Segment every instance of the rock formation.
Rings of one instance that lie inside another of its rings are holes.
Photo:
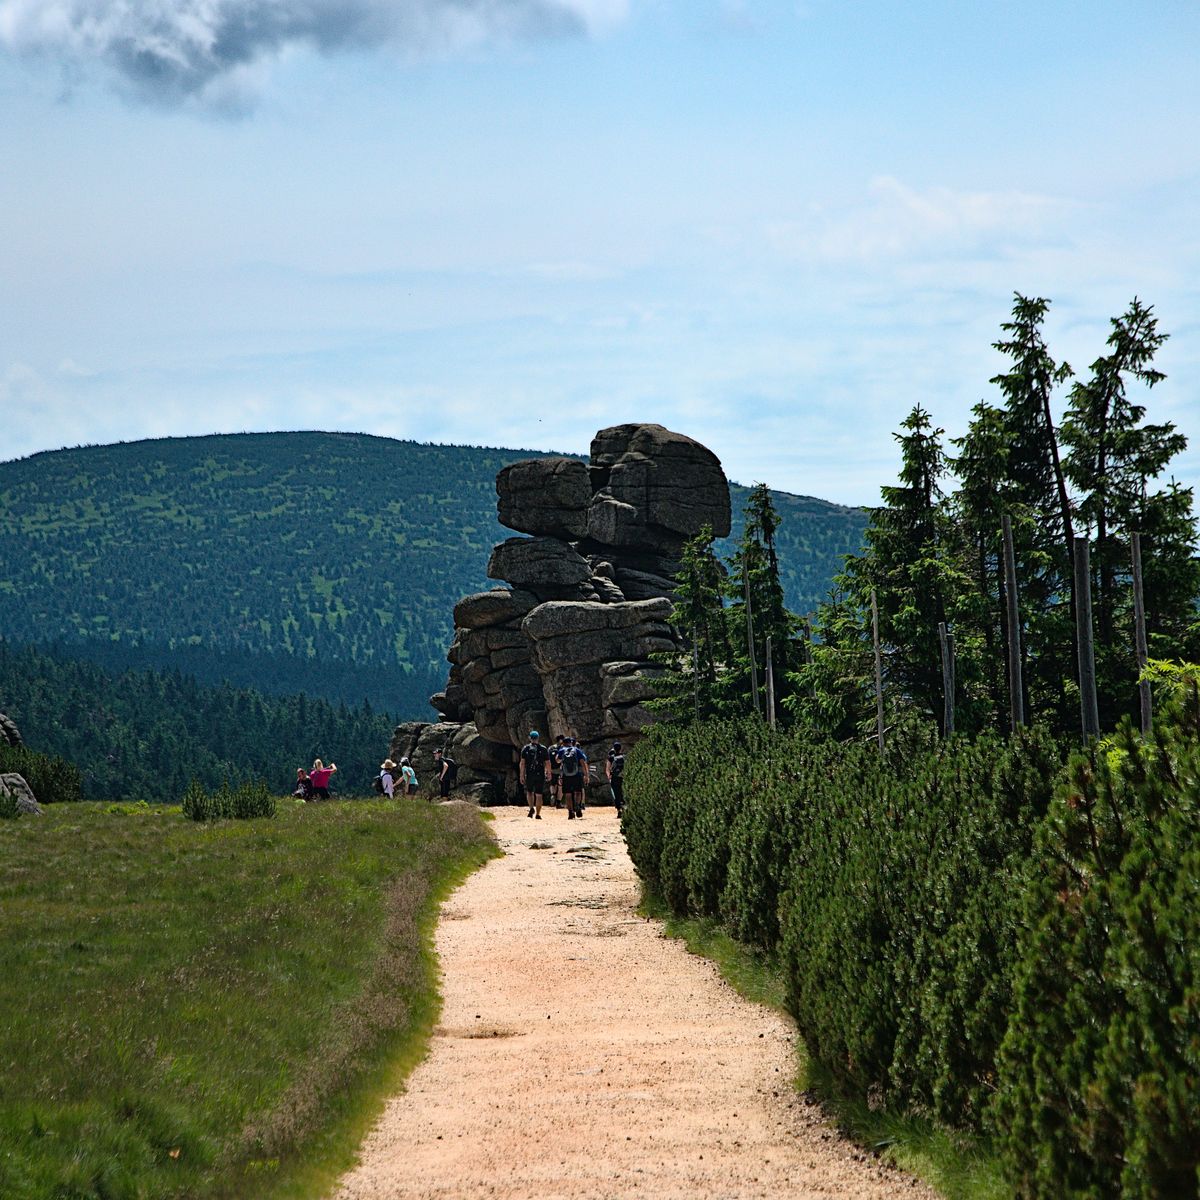
[[[460,764],[460,784],[496,784],[505,774],[510,792],[515,751],[534,727],[548,740],[566,732],[580,738],[595,765],[612,739],[634,742],[653,717],[645,707],[661,669],[649,661],[655,652],[677,648],[678,640],[669,623],[675,577],[683,544],[708,523],[719,538],[730,532],[730,504],[727,480],[715,455],[694,440],[654,424],[626,424],[602,430],[593,439],[589,464],[565,456],[525,460],[503,468],[496,480],[500,523],[526,536],[506,539],[493,549],[486,574],[505,585],[464,598],[454,607],[455,637],[447,656],[451,665],[446,689],[430,699],[444,720],[437,725],[405,724],[395,730],[390,756],[408,755],[417,767],[438,746],[445,746]]]
[[[22,738],[16,725],[5,713],[0,712],[0,744],[15,746],[22,746]]]
[[[0,773],[0,810],[12,803],[15,815],[42,815],[42,810],[36,799],[32,790],[23,776],[16,773]]]

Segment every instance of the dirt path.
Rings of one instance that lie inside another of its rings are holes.
[[[437,934],[445,1005],[429,1056],[411,1075],[406,1092],[392,1099],[362,1149],[361,1164],[343,1179],[338,1200],[422,1197],[557,1198],[835,1197],[932,1197],[933,1192],[844,1142],[794,1091],[794,1030],[777,1014],[746,1002],[721,980],[714,967],[637,915],[638,886],[611,808],[590,810],[584,820],[568,823],[565,812],[550,810],[536,823],[517,808],[496,810],[495,831],[507,855],[474,874],[445,906]]]

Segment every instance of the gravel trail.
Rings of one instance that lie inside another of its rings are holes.
[[[402,1198],[573,1200],[817,1197],[935,1197],[925,1186],[843,1140],[793,1089],[795,1030],[784,1017],[740,998],[711,965],[635,913],[639,889],[612,809],[591,809],[583,820],[568,822],[565,811],[546,810],[541,821],[529,820],[523,808],[500,808],[493,827],[505,854],[471,876],[443,907],[436,937],[445,1006],[428,1055],[384,1112],[363,1146],[359,1165],[341,1180],[338,1200],[396,1200]]]

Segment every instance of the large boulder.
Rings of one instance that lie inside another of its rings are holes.
[[[15,746],[22,746],[22,739],[17,726],[6,714],[0,712],[0,744]]]
[[[593,491],[588,517],[588,538],[616,547],[656,544],[668,550],[695,536],[706,523],[712,526],[715,537],[724,537],[730,532],[731,518],[728,484],[716,455],[693,439],[655,424],[624,424],[599,431],[592,443],[589,470]]]
[[[42,810],[30,786],[22,775],[15,773],[0,773],[0,810],[13,806],[16,815],[42,815]]]
[[[494,547],[487,568],[488,578],[504,580],[519,587],[524,587],[537,592],[546,587],[558,588],[571,587],[578,588],[590,579],[591,569],[586,559],[566,542],[554,537],[535,537],[531,538],[510,538]]]
[[[503,525],[522,533],[553,536],[571,540],[581,538],[587,532],[588,510],[592,493],[587,466],[581,460],[564,457],[549,457],[516,462],[502,469],[497,476],[498,516]]]
[[[537,598],[529,591],[498,588],[465,597],[456,604],[453,611],[454,623],[457,629],[476,629],[519,621],[521,617],[537,604]]]

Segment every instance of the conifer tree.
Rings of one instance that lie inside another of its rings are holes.
[[[1073,375],[1069,365],[1054,362],[1041,331],[1050,301],[1015,294],[1011,320],[1000,326],[1004,335],[993,347],[1012,360],[1009,370],[991,378],[1001,391],[1007,447],[1007,508],[1012,517],[1023,623],[1027,632],[1026,711],[1036,719],[1048,719],[1063,727],[1074,712],[1074,610],[1072,557],[1074,523],[1052,410],[1053,391]]]
[[[1135,670],[1132,649],[1129,534],[1143,532],[1143,554],[1147,567],[1147,608],[1161,644],[1156,649],[1170,656],[1185,654],[1187,629],[1194,617],[1194,603],[1200,583],[1191,554],[1196,534],[1190,491],[1173,484],[1164,491],[1151,492],[1150,485],[1186,446],[1186,438],[1171,424],[1145,424],[1145,407],[1129,398],[1128,385],[1136,382],[1149,389],[1166,377],[1152,363],[1167,335],[1159,332],[1153,310],[1135,297],[1125,314],[1112,320],[1108,352],[1093,362],[1089,379],[1075,383],[1062,427],[1066,473],[1079,494],[1078,513],[1094,542],[1092,561],[1095,604],[1097,666],[1102,709],[1108,725],[1130,707]]]

